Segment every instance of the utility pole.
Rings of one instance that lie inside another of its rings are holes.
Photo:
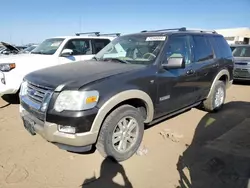
[[[82,24],[82,17],[80,15],[79,28],[79,32],[81,32]]]
[[[9,37],[9,42],[11,45],[12,41],[12,36],[10,32]]]

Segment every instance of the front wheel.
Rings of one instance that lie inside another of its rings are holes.
[[[212,89],[212,94],[203,102],[203,106],[206,111],[211,112],[217,111],[222,108],[223,105],[225,101],[226,95],[226,87],[224,82],[219,80],[215,83],[215,85]]]
[[[144,132],[144,128],[143,117],[139,110],[132,106],[128,105],[124,105],[119,107],[110,113],[106,118],[104,122],[100,131],[96,147],[100,153],[104,157],[113,157],[116,161],[120,162],[126,160],[136,153],[141,143],[143,136]]]

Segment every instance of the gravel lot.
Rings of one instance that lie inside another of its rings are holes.
[[[90,154],[76,154],[61,150],[44,140],[39,136],[32,136],[24,129],[19,116],[18,108],[18,104],[10,104],[5,100],[0,99],[0,188],[59,188],[96,187],[100,188],[109,187],[160,188],[174,188],[179,186],[186,187],[202,188],[207,187],[234,187],[240,188],[246,187],[250,173],[250,139],[249,135],[250,117],[250,84],[244,83],[240,83],[232,86],[227,93],[227,102],[222,110],[218,113],[209,114],[199,110],[194,109],[149,128],[145,132],[144,138],[141,151],[130,159],[118,165],[103,159],[97,151]]]

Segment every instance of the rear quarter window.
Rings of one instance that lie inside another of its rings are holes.
[[[219,58],[231,58],[232,56],[232,51],[229,45],[225,39],[223,38],[225,37],[219,36],[211,36],[210,39],[212,45],[214,49],[216,57]]]
[[[110,40],[108,39],[95,39],[93,40],[94,52],[97,53],[101,50],[108,44],[110,43]]]
[[[213,59],[213,51],[211,45],[208,40],[207,37],[201,35],[193,36],[194,42],[194,57],[196,62],[200,62],[208,60]]]

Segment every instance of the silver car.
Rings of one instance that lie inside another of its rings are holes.
[[[234,80],[250,80],[250,45],[240,44],[242,45],[236,45],[232,47],[234,48],[232,52],[234,57],[235,64],[234,69]]]

